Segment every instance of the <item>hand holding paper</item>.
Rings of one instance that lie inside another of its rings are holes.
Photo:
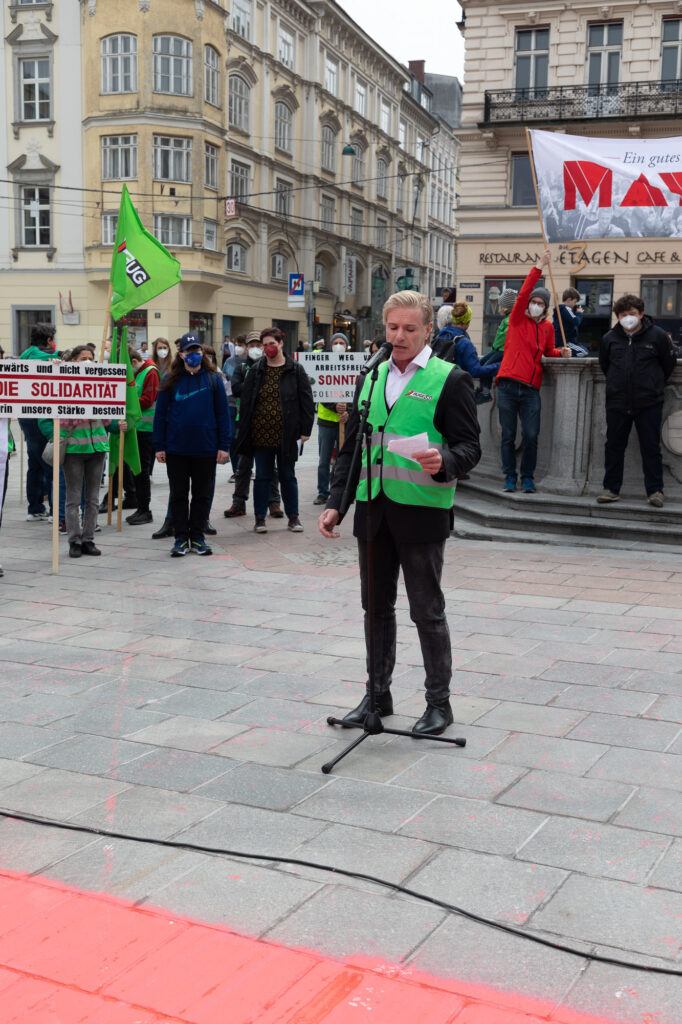
[[[410,437],[389,441],[388,450],[409,460],[418,463],[423,471],[432,475],[437,473],[442,469],[443,461],[441,453],[435,448],[430,448],[428,435],[424,433]]]

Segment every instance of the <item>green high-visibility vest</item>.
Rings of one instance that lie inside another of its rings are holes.
[[[429,447],[445,451],[448,447],[447,440],[434,425],[435,409],[446,380],[453,369],[452,365],[432,355],[425,368],[419,368],[389,412],[386,405],[385,390],[389,367],[388,361],[381,364],[370,407],[369,420],[373,428],[370,450],[370,459],[372,466],[372,498],[377,497],[381,491],[392,501],[405,505],[447,509],[452,508],[456,481],[438,483],[430,474],[423,472],[417,463],[389,451],[388,445],[391,441],[424,433],[429,437]],[[365,449],[356,498],[360,501],[368,501],[366,457]],[[368,396],[371,382],[368,375],[364,382],[359,402]]]
[[[101,420],[93,419],[82,423],[69,434],[66,428],[60,428],[60,435],[67,438],[65,454],[88,454],[109,452],[109,442],[106,430]]]
[[[320,402],[318,405],[318,417],[320,420],[327,421],[334,423],[339,423],[340,417],[338,413],[327,408]]]
[[[156,402],[150,408],[141,410],[141,415],[136,425],[136,431],[152,432],[153,428],[154,415]],[[159,372],[155,366],[149,366],[139,373],[135,378],[135,383],[139,398],[141,398],[145,379],[147,374],[151,371]]]

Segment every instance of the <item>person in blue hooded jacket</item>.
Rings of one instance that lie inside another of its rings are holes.
[[[208,520],[217,464],[223,464],[227,461],[232,437],[229,413],[225,389],[219,376],[204,351],[197,335],[188,332],[179,339],[177,353],[159,391],[154,417],[153,440],[157,461],[166,465],[170,489],[170,517],[174,525],[175,541],[170,556],[180,557],[192,552],[201,555],[212,555],[212,549],[205,543],[204,530]]]
[[[466,332],[472,318],[471,308],[464,302],[455,302],[451,308],[450,322],[443,326],[431,346],[434,355],[448,362],[453,363],[481,381],[481,396],[477,398],[477,404],[490,400],[490,385],[499,368],[499,364],[485,365],[481,363],[476,348]],[[447,313],[443,317],[438,319],[447,319]]]

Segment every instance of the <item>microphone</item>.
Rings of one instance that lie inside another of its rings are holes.
[[[379,365],[390,357],[393,347],[392,343],[386,341],[381,345],[377,351],[364,365],[360,371],[359,376],[364,376],[373,371]]]

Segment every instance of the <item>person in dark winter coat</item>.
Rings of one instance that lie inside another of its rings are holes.
[[[301,444],[310,437],[314,421],[314,404],[310,383],[303,367],[283,352],[284,336],[279,329],[272,327],[260,332],[265,356],[247,373],[241,393],[236,451],[240,456],[253,454],[256,471],[254,494],[255,532],[267,533],[265,521],[272,474],[276,461],[289,531],[302,532],[303,528],[299,519],[298,494],[295,467]]]
[[[669,335],[644,314],[644,301],[639,297],[628,293],[614,303],[613,311],[619,321],[600,341],[599,362],[606,379],[606,426],[604,490],[596,500],[601,503],[617,501],[622,484],[625,452],[633,423],[638,435],[646,491],[649,503],[655,507],[663,507],[663,472],[660,440],[665,383],[675,367],[676,357]]]
[[[580,303],[580,294],[577,289],[571,287],[563,291],[562,302],[555,310],[553,316],[553,323],[555,335],[555,344],[557,348],[562,348],[564,339],[574,356],[586,356],[590,353],[585,346],[578,343],[578,331],[583,319],[584,310]],[[559,320],[560,315],[563,328],[563,337]]]

